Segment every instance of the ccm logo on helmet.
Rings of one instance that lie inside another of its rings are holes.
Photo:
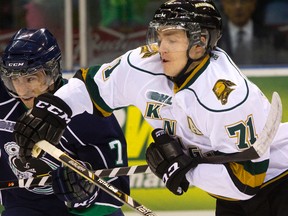
[[[38,101],[36,105],[36,107],[37,107],[41,109],[46,109],[50,112],[56,115],[60,118],[64,120],[67,124],[71,121],[71,117],[70,119],[69,117],[64,111],[53,105],[47,102],[42,101]]]
[[[8,67],[21,67],[25,66],[25,62],[8,62]]]

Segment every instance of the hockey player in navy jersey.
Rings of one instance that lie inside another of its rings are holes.
[[[68,168],[62,167],[60,163],[45,153],[38,159],[32,158],[22,163],[18,157],[19,147],[15,142],[12,135],[16,119],[33,106],[35,97],[46,92],[53,93],[67,82],[62,76],[60,66],[61,53],[56,40],[47,29],[21,29],[14,35],[2,55],[1,64],[1,77],[3,82],[0,83],[0,146],[1,150],[0,167],[0,181],[34,177],[51,173],[53,178],[52,186],[37,187],[25,189],[1,190],[2,203],[5,209],[1,216],[22,216],[93,215],[97,216],[108,215],[119,216],[123,215],[121,208],[122,204],[118,201],[92,184],[88,184],[84,179]],[[73,158],[78,160],[90,169],[96,170],[122,166],[127,166],[127,148],[124,135],[115,117],[104,118],[84,113],[72,119],[58,143],[58,147],[69,154]],[[111,184],[129,194],[129,180],[127,176],[108,179]],[[56,135],[52,132],[51,136]]]
[[[267,216],[286,216],[288,211],[288,134],[288,123],[281,124],[271,145],[260,156],[239,162],[234,161],[221,164],[198,164],[198,157],[212,155],[216,152],[221,154],[238,153],[251,148],[263,130],[271,105],[259,88],[243,75],[226,52],[216,46],[222,32],[222,18],[212,0],[170,0],[160,6],[149,25],[147,36],[147,45],[129,51],[110,63],[79,70],[69,82],[53,94],[43,94],[37,98],[59,108],[72,118],[85,111],[108,117],[116,109],[132,105],[138,107],[146,121],[154,127],[159,135],[146,151],[146,159],[153,172],[164,181],[167,188],[176,195],[181,195],[188,189],[189,184],[203,189],[217,199],[216,215]],[[43,119],[40,126],[53,128],[59,132],[58,123],[65,129],[65,123],[56,115],[43,108],[34,106],[31,112],[17,122],[19,128],[15,132],[15,139],[22,149],[20,157],[24,160],[31,157],[30,150],[37,141],[43,139],[48,139],[46,129],[37,129],[30,123],[39,117]],[[39,139],[33,140],[34,134],[40,134]],[[51,97],[56,99],[51,102]],[[50,139],[51,142],[58,143]]]

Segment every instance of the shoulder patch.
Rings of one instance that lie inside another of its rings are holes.
[[[213,88],[213,91],[216,96],[219,101],[220,99],[221,104],[224,105],[227,103],[229,94],[234,90],[234,86],[236,86],[237,85],[228,80],[220,79],[215,84]]]

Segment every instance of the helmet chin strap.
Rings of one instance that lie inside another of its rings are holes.
[[[168,79],[169,79],[175,83],[179,87],[183,84],[186,79],[192,72],[194,68],[191,71],[187,72],[187,71],[189,67],[193,62],[198,61],[204,58],[205,57],[207,52],[204,53],[200,58],[196,59],[194,59],[190,58],[189,53],[189,51],[187,51],[187,55],[188,59],[186,65],[184,67],[177,76],[173,77],[168,77]]]

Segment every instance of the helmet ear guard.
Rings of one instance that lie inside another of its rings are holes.
[[[187,35],[189,39],[189,49],[194,46],[197,45],[203,45],[201,41],[201,28],[199,24],[200,23],[187,23],[187,27],[188,31],[187,30]]]

